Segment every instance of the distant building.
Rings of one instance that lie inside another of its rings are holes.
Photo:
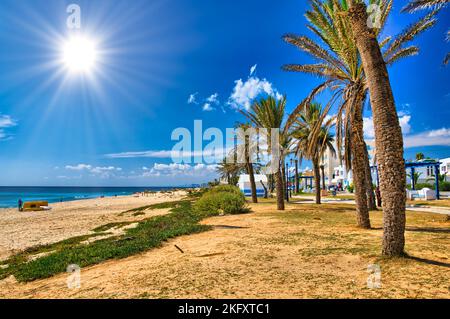
[[[441,162],[440,169],[440,174],[447,176],[445,178],[446,181],[450,181],[450,157],[448,158],[440,159],[439,161]]]
[[[248,174],[241,174],[239,178],[238,186],[245,196],[251,196],[251,192],[250,177]],[[258,197],[262,197],[265,195],[265,191],[263,185],[262,186],[261,181],[267,189],[268,185],[268,180],[266,175],[254,175],[255,179],[256,189],[257,195]]]
[[[337,153],[334,157],[329,149],[327,149],[322,158],[321,165],[325,166],[324,167],[325,177],[325,182],[326,186],[337,185],[340,183],[344,188],[352,183],[353,183],[353,178],[352,171],[347,169],[347,167],[345,166],[343,158],[339,159]],[[372,166],[374,165],[375,153],[374,141],[366,141],[369,159],[370,165]],[[372,174],[374,184],[376,180],[376,173],[373,169]],[[341,150],[341,154],[345,153],[343,147]],[[336,144],[334,144],[335,149],[337,150]]]
[[[419,174],[418,183],[434,183],[435,179],[435,169],[434,165],[429,165],[431,166],[419,167],[415,168],[415,173]],[[446,181],[450,181],[450,158],[446,158],[442,159],[437,159],[435,160],[425,159],[418,162],[436,161],[440,162],[439,173],[446,176],[445,179]],[[411,184],[410,170],[407,170],[407,184]]]

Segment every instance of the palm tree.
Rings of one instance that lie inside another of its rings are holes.
[[[282,164],[286,155],[286,149],[285,148],[289,142],[289,136],[284,133],[284,126],[283,128],[285,114],[286,98],[284,97],[277,101],[273,96],[269,96],[253,103],[248,111],[241,111],[242,114],[247,117],[256,128],[260,128],[267,129],[269,135],[268,140],[270,144],[271,138],[271,129],[280,129],[279,142],[280,150],[280,154],[279,158],[271,159],[276,162],[278,168],[275,174],[275,184],[277,200],[277,210],[285,210],[284,202],[283,179],[281,167]],[[269,148],[276,147],[274,145],[269,145]]]
[[[237,164],[233,161],[228,161],[225,157],[222,162],[218,164],[216,170],[220,175],[221,179],[226,179],[227,183],[230,185],[236,185],[238,181],[238,176],[240,173],[242,169],[242,167]]]
[[[425,155],[421,152],[420,152],[415,155],[416,161],[419,161],[425,159]]]
[[[422,172],[413,172],[412,176],[410,173],[406,175],[414,182],[414,185],[417,185],[420,177],[422,174]]]
[[[342,97],[338,111],[336,130],[336,134],[338,153],[341,154],[341,140],[345,140],[344,159],[347,169],[352,169],[354,177],[357,208],[359,226],[366,228],[370,227],[368,208],[367,202],[372,206],[374,198],[373,194],[369,160],[363,136],[363,119],[362,114],[364,102],[368,91],[367,80],[349,21],[342,13],[348,11],[349,5],[348,0],[337,1],[333,0],[322,1],[318,0],[312,0],[312,9],[305,14],[309,22],[308,28],[320,38],[324,46],[305,36],[288,35],[284,36],[284,40],[296,46],[313,57],[317,62],[316,64],[294,65],[285,65],[284,70],[307,73],[316,75],[325,80],[310,93],[309,99],[327,87],[333,88],[334,94],[332,100]],[[434,21],[431,15],[414,24],[393,40],[389,37],[382,41],[384,48],[384,58],[387,64],[391,64],[404,57],[416,54],[419,49],[415,46],[404,47],[406,43],[410,41],[418,34],[432,25]],[[378,35],[386,23],[392,4],[391,0],[379,1],[382,14],[380,21],[381,28],[376,31]]]
[[[444,7],[450,3],[450,0],[411,0],[402,10],[403,12],[407,12],[412,13],[419,10],[424,9],[435,9],[439,10]],[[450,60],[450,53],[447,53],[447,54],[444,60],[444,65],[447,65]],[[447,33],[446,40],[450,42],[450,29]]]
[[[348,15],[357,47],[360,54],[363,67],[369,89],[375,132],[375,139],[380,177],[380,188],[383,201],[383,220],[384,226],[382,254],[388,256],[399,256],[404,255],[405,207],[406,196],[405,189],[406,176],[404,167],[403,150],[403,137],[395,105],[389,77],[386,66],[386,62],[380,48],[375,30],[369,28],[367,24],[368,16],[365,3],[360,0],[351,0]]]
[[[247,123],[238,123],[235,128],[241,129],[239,132],[244,135],[242,136],[237,135],[239,140],[243,141],[244,145],[244,166],[246,171],[249,176],[249,178],[251,189],[251,195],[253,203],[257,203],[256,183],[255,180],[253,162],[253,155],[255,154],[250,154],[251,144],[255,142],[249,139],[253,138],[247,134],[246,135],[246,131],[251,128],[251,125]]]
[[[291,135],[296,144],[296,152],[301,159],[304,158],[311,160],[313,167],[315,183],[316,204],[321,204],[320,183],[320,159],[328,148],[332,154],[336,153],[333,146],[334,138],[329,129],[333,126],[334,117],[323,122],[327,112],[327,108],[324,109],[319,103],[311,103],[301,112],[292,128]]]

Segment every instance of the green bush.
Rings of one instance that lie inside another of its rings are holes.
[[[435,184],[433,183],[418,183],[414,186],[416,190],[420,190],[424,188],[429,188],[435,190]],[[450,182],[439,182],[439,190],[442,191],[450,191]],[[411,190],[411,186],[409,183],[407,186],[407,189]]]
[[[450,191],[450,182],[440,182],[439,185],[439,190],[442,191]]]
[[[196,212],[204,216],[215,216],[223,214],[239,214],[248,212],[248,208],[247,208],[244,194],[237,187],[228,185],[221,185],[211,189],[206,193],[193,205]]]
[[[242,192],[241,191],[237,186],[229,185],[219,185],[212,188],[207,192],[210,193],[225,193],[223,192],[230,193],[240,195],[241,195],[244,197]]]
[[[351,184],[347,186],[347,191],[351,193],[355,192],[354,191],[354,186],[352,182]]]

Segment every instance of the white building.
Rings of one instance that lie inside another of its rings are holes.
[[[246,174],[241,174],[239,178],[238,186],[245,196],[251,196],[251,194],[250,175]],[[268,185],[268,180],[266,175],[254,175],[256,187],[257,196],[259,197],[263,197],[265,195],[265,191],[262,182],[267,189]]]
[[[440,169],[440,174],[447,176],[445,178],[446,181],[450,181],[450,157],[448,158],[440,159],[439,161],[441,162]]]
[[[417,174],[419,174],[418,183],[435,183],[435,165],[429,165],[431,166],[418,167],[414,169]],[[445,158],[443,159],[437,159],[431,161],[436,161],[441,163],[439,169],[439,173],[446,176],[446,181],[450,181],[450,158]],[[411,185],[411,170],[407,168],[406,174],[407,172],[407,183]],[[419,162],[426,162],[426,159]]]
[[[348,171],[344,163],[343,159],[339,160],[337,156],[333,156],[330,150],[327,149],[322,159],[321,163],[324,167],[325,177],[325,182],[326,186],[337,185],[341,184],[343,188],[344,188],[353,183],[352,171],[350,170]],[[375,154],[374,141],[366,141],[368,152],[370,165],[373,166],[374,164]],[[373,169],[372,174],[372,179],[375,184],[376,181],[376,173]],[[341,152],[342,154],[344,150],[342,148]],[[337,148],[335,143],[335,149]]]

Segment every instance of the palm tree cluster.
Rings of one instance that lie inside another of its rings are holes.
[[[241,111],[255,128],[279,128],[280,155],[276,159],[278,169],[274,176],[278,210],[284,210],[285,181],[284,160],[290,153],[301,159],[310,159],[313,165],[316,195],[316,203],[320,204],[320,160],[326,150],[338,156],[353,173],[355,191],[357,226],[370,229],[369,210],[376,209],[371,170],[367,148],[364,138],[363,123],[364,106],[370,103],[374,125],[377,168],[380,176],[379,188],[382,198],[384,219],[383,254],[389,256],[400,256],[404,253],[405,207],[405,188],[406,178],[403,155],[403,139],[389,78],[387,68],[402,59],[418,54],[419,46],[409,44],[420,34],[435,25],[437,11],[450,0],[414,0],[403,10],[412,11],[418,8],[435,7],[431,11],[396,36],[384,36],[384,30],[393,5],[393,0],[368,0],[368,5],[376,5],[378,9],[377,23],[370,27],[366,3],[361,0],[311,0],[311,9],[306,12],[307,26],[314,36],[287,34],[283,39],[311,57],[312,63],[284,65],[283,70],[310,74],[322,79],[294,109],[290,114],[286,116],[286,96],[279,100],[272,97],[262,98],[252,104],[249,110]],[[331,93],[329,101],[325,107],[314,101],[318,94],[326,90]],[[329,115],[334,108],[335,114]]]

